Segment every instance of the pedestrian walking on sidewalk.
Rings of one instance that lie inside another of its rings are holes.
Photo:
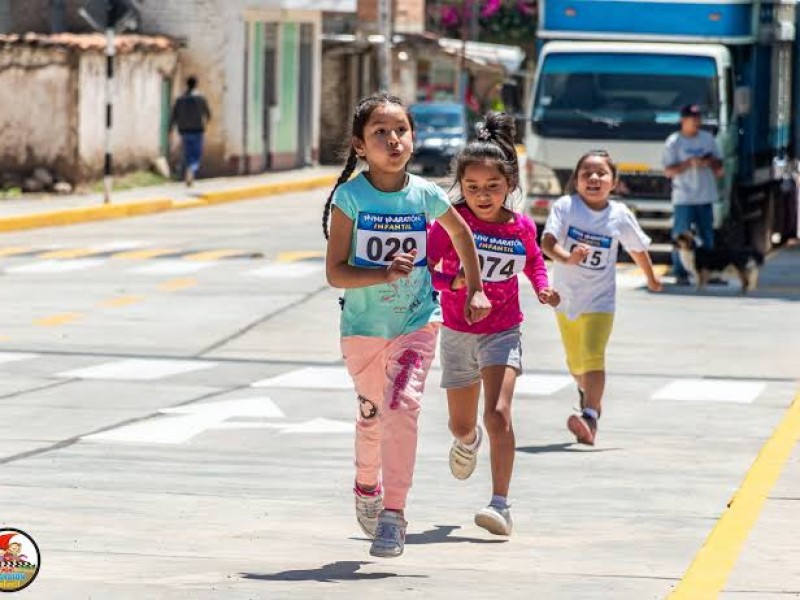
[[[186,81],[187,88],[185,93],[177,98],[173,106],[170,123],[170,128],[177,127],[181,140],[183,159],[184,178],[187,186],[191,187],[199,169],[203,153],[205,129],[211,118],[211,113],[206,100],[197,90],[198,82],[197,77],[189,76]]]
[[[413,149],[413,117],[399,98],[383,93],[367,97],[356,105],[351,127],[352,135],[346,165],[326,203],[322,221],[324,234],[329,238],[326,259],[327,280],[333,287],[345,289],[341,305],[341,345],[344,361],[354,383],[358,401],[355,450],[356,476],[354,485],[356,518],[364,532],[373,539],[370,551],[373,556],[394,557],[403,553],[407,522],[404,516],[407,494],[412,484],[417,442],[417,424],[425,383],[434,354],[442,314],[427,270],[427,229],[430,221],[437,218],[452,239],[465,268],[466,291],[465,320],[476,323],[487,315],[491,307],[483,291],[476,250],[469,228],[438,186],[405,171]],[[368,168],[350,180],[360,160]]]
[[[647,286],[652,292],[661,291],[662,285],[655,275],[647,249],[651,240],[642,230],[633,214],[624,204],[609,199],[618,179],[617,166],[606,151],[590,151],[581,157],[573,173],[569,186],[571,194],[562,197],[554,203],[545,227],[542,242],[543,251],[556,263],[554,270],[554,283],[563,298],[557,310],[557,319],[569,369],[577,384],[580,401],[580,413],[569,417],[567,426],[579,443],[593,445],[597,434],[597,426],[602,410],[602,400],[605,384],[605,351],[612,329],[615,308],[617,256],[620,242],[647,277]]]
[[[435,289],[440,290],[444,321],[441,337],[442,387],[447,390],[450,430],[454,437],[449,456],[450,471],[458,479],[467,479],[474,471],[484,432],[477,422],[480,394],[483,387],[484,405],[483,420],[489,439],[493,491],[490,503],[475,514],[475,524],[497,535],[510,535],[513,527],[508,496],[514,461],[515,439],[511,411],[515,382],[522,369],[521,324],[523,317],[520,306],[517,275],[523,273],[530,279],[540,303],[558,306],[559,294],[549,286],[547,271],[537,240],[536,226],[530,218],[511,209],[509,196],[519,185],[519,167],[514,141],[515,132],[514,119],[507,114],[492,112],[485,117],[477,139],[466,146],[456,159],[456,181],[460,190],[460,199],[454,206],[470,227],[477,244],[484,290],[492,305],[492,311],[486,319],[476,323],[468,323],[463,316],[466,299],[465,276],[451,239],[439,222],[433,225],[429,238],[429,264]]]

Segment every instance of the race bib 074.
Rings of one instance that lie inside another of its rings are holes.
[[[527,258],[523,242],[517,238],[504,238],[475,232],[474,237],[480,263],[482,280],[492,282],[499,282],[513,277],[524,270]]]
[[[363,212],[358,214],[356,234],[356,247],[354,265],[359,266],[376,267],[390,265],[396,254],[417,251],[415,266],[426,266],[427,223],[424,213],[391,215]]]
[[[583,244],[590,247],[590,251],[586,258],[578,265],[588,269],[597,270],[602,270],[608,265],[613,238],[583,231],[575,227],[569,226],[566,241],[566,249],[570,254],[577,244]]]

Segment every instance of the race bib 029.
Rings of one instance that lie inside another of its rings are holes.
[[[569,226],[566,241],[566,249],[570,254],[576,245],[583,244],[590,247],[590,251],[586,258],[578,265],[587,269],[598,270],[602,270],[607,266],[612,245],[613,239],[612,237],[585,232],[575,227]]]
[[[391,215],[363,212],[358,214],[356,234],[356,248],[354,262],[355,266],[384,267],[391,264],[396,254],[417,251],[415,266],[425,266],[427,262],[426,248],[427,236],[427,223],[424,213]]]
[[[513,277],[524,270],[527,259],[524,243],[519,238],[504,238],[475,232],[474,237],[480,263],[482,280],[492,282],[499,282]]]

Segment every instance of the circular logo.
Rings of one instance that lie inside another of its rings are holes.
[[[27,534],[20,530],[12,528],[0,528],[0,592],[15,592],[23,589],[32,583],[38,574],[41,565],[39,549],[34,540]]]

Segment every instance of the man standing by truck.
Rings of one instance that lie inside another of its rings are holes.
[[[680,131],[674,133],[666,140],[663,159],[666,177],[672,180],[673,225],[672,230],[673,237],[688,230],[694,225],[698,237],[704,248],[712,249],[714,244],[713,203],[718,201],[718,188],[716,180],[724,175],[721,151],[713,135],[702,129],[702,114],[699,105],[685,105],[681,110]],[[672,252],[673,272],[679,285],[688,284],[688,273],[681,263],[677,251]]]

